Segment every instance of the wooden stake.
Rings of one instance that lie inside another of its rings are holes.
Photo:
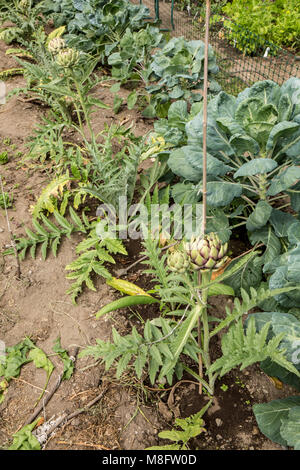
[[[203,197],[202,232],[203,237],[206,229],[206,222],[207,200],[207,113],[208,91],[208,57],[209,35],[210,9],[210,0],[206,0],[206,16],[205,33],[204,66],[204,73],[203,96],[203,176],[202,187]]]
[[[201,235],[204,237],[206,229],[207,209],[207,113],[208,91],[208,59],[209,37],[210,8],[210,0],[206,0],[206,14],[205,33],[204,56],[204,72],[203,95],[203,168],[202,191],[203,196],[202,200],[203,204]],[[203,361],[200,353],[198,356],[198,366],[199,376],[203,379]],[[201,319],[199,316],[198,321],[198,346],[201,347]],[[202,384],[203,383],[199,382],[199,394],[202,394]],[[200,285],[200,273],[198,276],[198,282]]]

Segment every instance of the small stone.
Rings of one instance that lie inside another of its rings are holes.
[[[216,418],[215,422],[216,422],[217,427],[218,427],[222,426],[223,422],[220,418]]]
[[[255,425],[252,430],[252,435],[258,435],[259,434],[259,430]]]
[[[80,423],[80,418],[75,418],[71,421],[71,425],[74,426],[78,426]]]
[[[216,439],[220,440],[223,439],[221,435],[219,434],[217,434],[216,437]]]

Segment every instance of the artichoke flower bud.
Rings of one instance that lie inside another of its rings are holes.
[[[61,50],[66,48],[66,44],[63,38],[59,37],[57,37],[52,39],[51,39],[48,44],[48,50],[53,54],[58,54]]]
[[[187,269],[189,265],[189,260],[185,253],[177,250],[178,251],[171,252],[168,256],[167,260],[167,264],[170,270],[174,272],[180,273],[184,273]]]
[[[74,66],[78,63],[79,57],[79,52],[76,50],[72,48],[65,48],[67,49],[60,50],[56,57],[56,60],[57,64],[65,68],[70,68]]]
[[[19,10],[24,13],[26,13],[31,7],[31,0],[20,0],[19,4],[18,5]]]
[[[219,238],[216,233],[211,233],[201,237],[192,237],[192,239],[184,245],[186,252],[190,258],[192,267],[196,270],[217,270],[223,266],[226,262],[228,257],[224,255],[226,255],[228,247],[227,243],[223,244]]]

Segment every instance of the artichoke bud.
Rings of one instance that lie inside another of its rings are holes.
[[[171,252],[168,256],[167,260],[167,264],[170,270],[174,272],[180,273],[184,273],[187,269],[189,265],[189,260],[185,253],[177,250],[178,251]]]
[[[226,255],[228,247],[227,243],[223,244],[219,238],[216,233],[210,233],[203,237],[191,238],[190,242],[185,243],[185,250],[189,257],[191,262],[192,267],[196,270],[216,270],[223,266],[226,263],[227,259]]]
[[[161,225],[157,226],[159,227],[153,229],[151,233],[151,238],[154,239],[158,239],[158,244],[160,248],[161,248],[167,245],[170,241],[170,233],[164,230],[163,230]]]
[[[61,66],[66,68],[70,68],[74,66],[78,63],[79,57],[79,52],[76,50],[71,48],[68,48],[61,50],[56,57],[56,60],[57,64]]]
[[[58,54],[61,50],[66,48],[66,44],[63,38],[59,37],[57,37],[52,39],[51,39],[48,44],[48,50],[53,54]]]
[[[24,13],[26,13],[31,7],[31,0],[20,0],[19,4],[18,5],[19,10]]]

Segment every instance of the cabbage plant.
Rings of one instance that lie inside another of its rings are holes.
[[[162,48],[157,50],[149,66],[149,75],[150,81],[155,82],[146,87],[147,92],[151,95],[151,102],[144,112],[144,116],[149,117],[154,117],[156,116],[164,118],[167,116],[168,110],[173,100],[183,99],[191,103],[202,101],[203,90],[204,68],[204,43],[200,40],[187,41],[182,37],[178,37],[172,39]],[[213,50],[209,45],[208,58],[208,69],[209,87],[208,91],[210,95],[214,95],[219,92],[221,88],[214,78],[219,70]]]
[[[289,227],[297,221],[300,205],[300,78],[290,78],[281,86],[270,80],[258,82],[235,97],[222,92],[209,101],[208,107],[207,143],[208,157],[207,170],[208,174],[207,195],[207,203],[212,208],[221,208],[231,212],[240,225],[245,225],[252,243],[263,243],[268,247],[264,255],[264,262],[270,261],[282,252],[282,245],[287,239]],[[172,151],[169,157],[168,164],[173,173],[189,184],[189,191],[193,190],[199,201],[201,198],[203,127],[203,115],[201,111],[185,125],[186,145]]]

